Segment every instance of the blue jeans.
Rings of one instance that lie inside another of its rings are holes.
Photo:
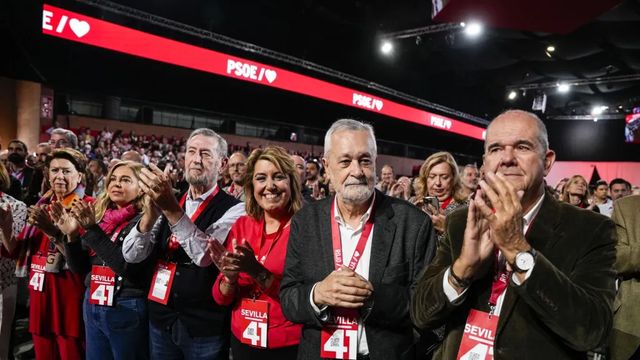
[[[144,359],[149,359],[147,300],[143,298],[115,298],[113,307],[89,304],[89,289],[87,289],[83,306],[83,318],[85,323],[86,343],[86,354],[88,360],[101,359],[109,360]]]
[[[176,360],[180,359],[191,360],[229,360],[229,339],[227,335],[207,337],[191,337],[182,322],[179,319],[167,329],[160,328],[152,323],[149,323],[151,358],[159,360]]]

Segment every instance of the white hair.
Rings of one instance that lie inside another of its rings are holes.
[[[198,128],[191,132],[187,140],[187,145],[192,138],[198,135],[215,138],[217,142],[217,147],[215,150],[219,158],[219,159],[223,159],[227,157],[227,144],[226,140],[214,131],[208,128]]]
[[[334,133],[342,131],[364,131],[368,132],[369,138],[369,146],[371,154],[375,158],[377,154],[377,147],[376,140],[373,127],[370,125],[356,120],[350,119],[340,119],[333,123],[327,132],[324,139],[324,156],[327,157],[331,147],[331,138]]]

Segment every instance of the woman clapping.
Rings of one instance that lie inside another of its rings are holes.
[[[221,272],[213,287],[213,295],[216,302],[222,305],[233,305],[231,325],[232,332],[231,345],[234,360],[251,359],[295,359],[301,331],[301,325],[290,323],[283,315],[279,300],[279,289],[283,271],[290,228],[290,219],[301,206],[300,182],[296,178],[297,174],[292,160],[285,150],[279,147],[271,146],[264,149],[255,150],[248,159],[245,186],[247,215],[238,219],[231,229],[227,239],[227,252],[220,258],[212,254],[212,260],[220,266]]]
[[[97,200],[95,206],[79,201],[74,202],[71,211],[65,215],[59,206],[54,207],[52,214],[54,219],[70,224],[63,230],[70,240],[64,245],[70,268],[76,273],[87,274],[84,281],[87,288],[84,299],[83,310],[85,325],[87,359],[145,359],[149,357],[148,346],[148,326],[146,292],[151,274],[147,271],[151,269],[146,263],[134,264],[125,263],[122,253],[122,241],[137,222],[143,209],[155,210],[144,206],[150,206],[137,183],[142,165],[131,161],[122,161],[115,164],[106,177],[105,190]]]

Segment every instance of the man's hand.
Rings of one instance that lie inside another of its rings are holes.
[[[373,292],[373,287],[371,283],[355,272],[347,267],[343,266],[339,269],[334,271],[316,285],[314,289],[313,298],[314,303],[319,306],[328,306],[346,308],[361,308]]]
[[[475,201],[470,201],[463,241],[460,255],[452,265],[451,270],[457,277],[465,279],[471,279],[478,276],[478,272],[486,262],[489,259],[493,256],[494,246],[490,236],[490,231],[488,222],[482,218],[478,210]],[[458,287],[450,281],[458,293],[461,293],[463,289]],[[481,190],[479,190],[475,197],[481,197]]]
[[[148,169],[144,167],[141,171],[139,184],[142,190],[162,211],[170,222],[171,224],[175,224],[179,220],[183,213],[177,200],[173,194],[172,184],[166,167],[164,172],[158,168],[155,164],[150,164]]]
[[[491,240],[500,250],[505,257],[508,263],[512,264],[518,252],[531,250],[531,247],[524,237],[523,228],[523,212],[520,200],[522,196],[523,192],[517,192],[510,182],[501,174],[496,174],[492,172],[486,172],[486,180],[480,181],[480,186],[492,204],[494,209],[489,208],[480,195],[476,196],[474,200],[483,218],[488,221],[491,234]]]

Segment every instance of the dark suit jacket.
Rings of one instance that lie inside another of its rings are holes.
[[[410,296],[427,259],[431,259],[435,251],[435,243],[430,218],[414,206],[405,201],[388,197],[377,191],[376,196],[369,279],[374,288],[372,307],[361,313],[364,323],[371,360],[413,359],[414,333],[409,314]],[[322,324],[310,305],[310,293],[314,284],[322,280],[334,270],[332,247],[330,211],[333,201],[333,197],[307,204],[293,218],[280,294],[281,303],[284,315],[290,320],[304,325],[298,353],[298,359],[320,359],[320,331]]]
[[[621,280],[614,308],[615,312],[612,336],[610,344],[610,359],[615,360],[627,360],[640,348],[640,289],[640,195],[632,195],[615,201],[612,219],[616,224],[618,237],[616,269]]]
[[[612,326],[612,305],[615,294],[615,228],[611,220],[590,210],[584,210],[555,200],[550,194],[546,194],[539,212],[533,221],[526,236],[527,240],[538,253],[535,265],[530,276],[521,287],[511,282],[508,287],[499,320],[494,349],[495,359],[585,359],[585,352],[604,344]],[[486,269],[485,274],[473,283],[462,300],[453,304],[449,302],[443,290],[443,274],[460,253],[466,221],[467,208],[452,213],[447,219],[447,236],[440,244],[436,257],[420,280],[412,302],[411,315],[419,328],[435,328],[445,324],[445,339],[433,359],[456,359],[467,316],[470,308],[488,311],[488,300],[491,287],[492,270]],[[493,261],[487,267],[492,269]]]

